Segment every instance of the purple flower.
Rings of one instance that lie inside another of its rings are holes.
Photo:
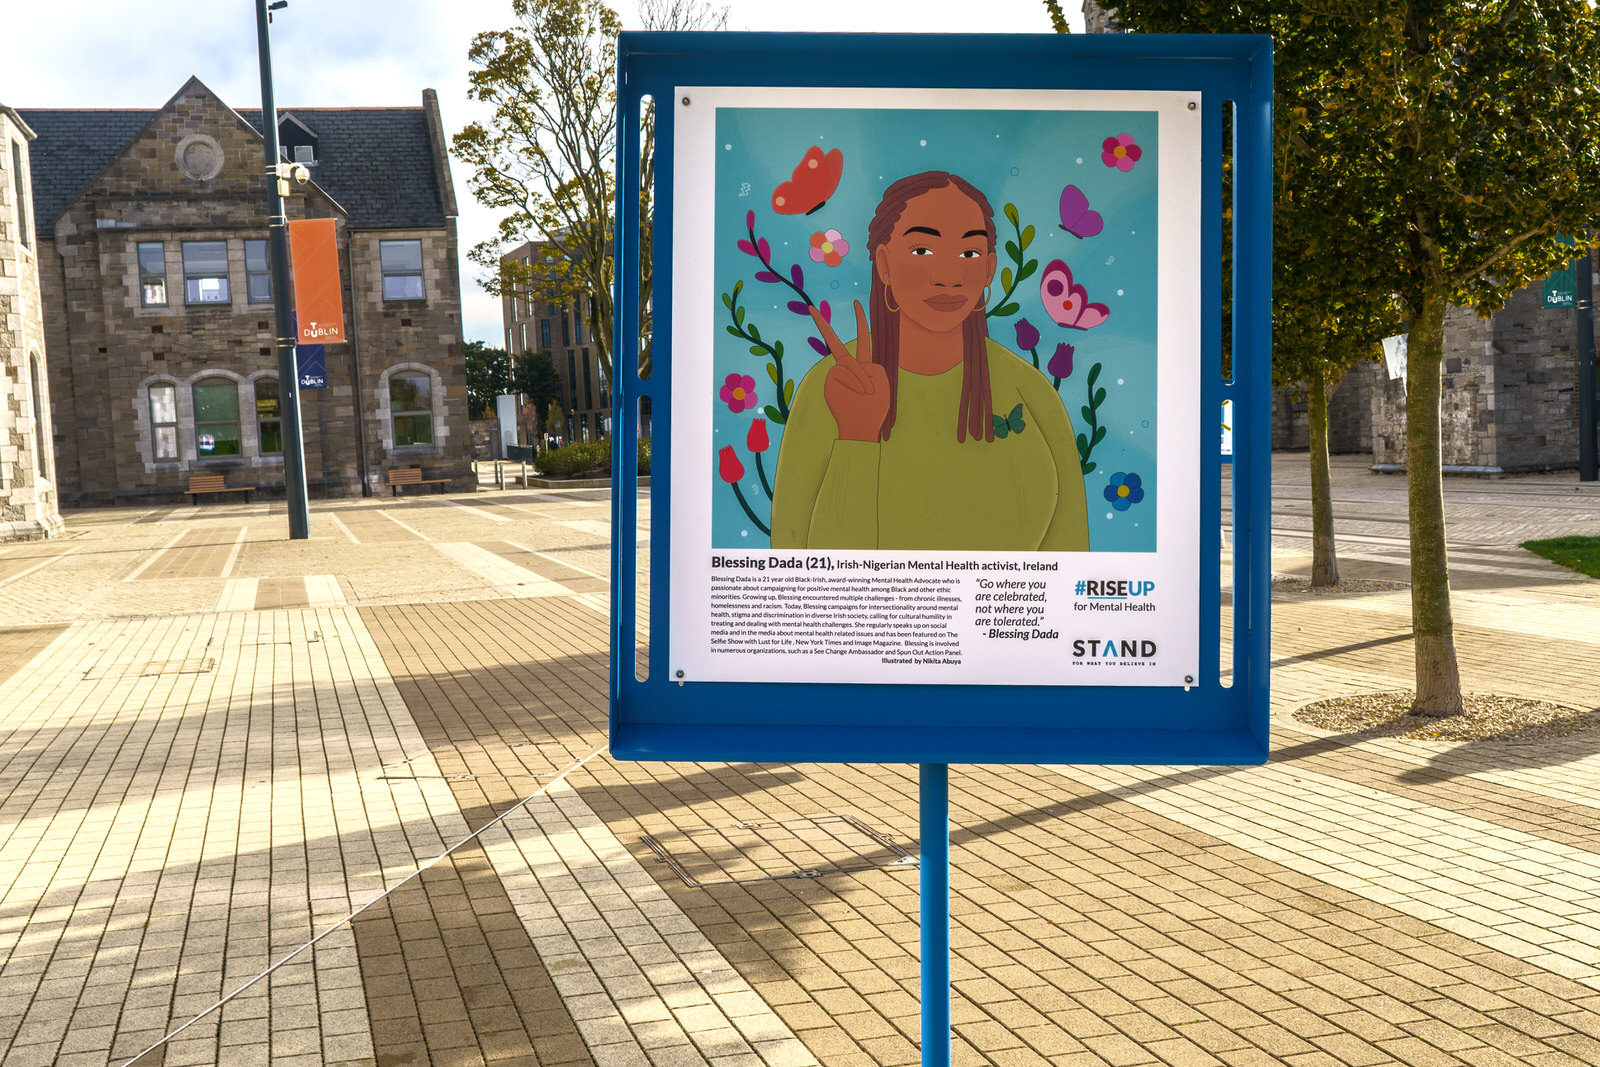
[[[1054,353],[1048,362],[1047,369],[1050,374],[1057,378],[1067,378],[1072,374],[1073,358],[1076,347],[1063,342],[1058,344]]]
[[[1017,321],[1015,325],[1016,337],[1019,348],[1026,351],[1034,349],[1040,341],[1040,333],[1025,317]]]

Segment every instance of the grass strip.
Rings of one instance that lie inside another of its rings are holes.
[[[1523,542],[1521,547],[1561,565],[1592,577],[1600,578],[1600,537],[1584,536],[1565,536],[1555,538]]]

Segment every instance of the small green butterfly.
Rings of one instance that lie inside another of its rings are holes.
[[[1012,433],[1020,434],[1024,429],[1026,424],[1022,418],[1023,405],[1018,402],[1007,416],[993,415],[993,421],[995,437],[1003,439]]]

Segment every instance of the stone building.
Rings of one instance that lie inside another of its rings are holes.
[[[600,366],[598,353],[588,327],[589,297],[585,294],[569,305],[538,297],[531,299],[505,294],[502,298],[503,321],[506,331],[506,347],[513,361],[526,352],[549,351],[562,387],[561,403],[566,416],[566,427],[545,428],[569,442],[610,438],[611,390]],[[533,256],[543,254],[537,244],[527,242],[503,256],[502,261],[531,265]],[[538,412],[542,425],[546,412]]]
[[[267,239],[260,111],[234,110],[194,77],[157,110],[23,109],[20,115],[35,131],[32,180],[45,335],[50,350],[57,480],[63,501],[90,504],[180,499],[191,473],[224,473],[228,484],[282,488],[284,444]],[[426,477],[450,477],[453,489],[472,488],[454,196],[436,94],[426,89],[419,108],[279,109],[279,128],[284,157],[307,164],[313,179],[287,200],[288,217],[336,219],[348,343],[327,346],[325,388],[300,389],[306,475],[310,495],[346,496],[380,484],[385,468],[422,466]]]
[[[1447,472],[1487,474],[1574,468],[1578,467],[1577,312],[1574,308],[1544,308],[1541,282],[1515,292],[1505,306],[1486,321],[1466,308],[1450,308],[1445,323],[1442,411],[1442,461]],[[1374,464],[1378,469],[1405,467],[1405,382],[1383,375],[1373,396],[1371,433]]]
[[[44,322],[41,308],[37,245],[32,226],[34,207],[29,180],[30,144],[36,134],[15,110],[0,104],[0,541],[46,537],[61,533],[52,454]]]

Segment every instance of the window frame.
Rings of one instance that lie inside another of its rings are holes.
[[[246,238],[244,242],[246,281],[246,302],[250,304],[263,305],[273,303],[270,249],[268,239]],[[259,269],[251,269],[251,254],[252,246],[259,246],[263,259],[263,266]],[[256,297],[252,284],[255,280],[264,280],[266,284],[265,296]]]
[[[227,240],[211,240],[207,241],[181,241],[185,296],[185,306],[231,306],[231,293],[227,244]],[[200,246],[219,246],[222,251],[222,274],[214,271],[190,270],[190,249]],[[190,292],[200,292],[204,290],[191,287],[209,281],[220,282],[219,295],[214,299],[192,297]]]
[[[379,241],[379,258],[381,295],[384,302],[424,302],[427,297],[423,266],[422,241],[419,237],[402,239],[385,239]],[[390,246],[415,245],[417,267],[413,269],[409,267],[391,269],[385,261],[385,249]],[[390,295],[390,279],[406,279],[416,277],[417,295]]]
[[[23,248],[32,251],[33,247],[33,233],[29,216],[28,185],[24,171],[22,144],[18,140],[11,139],[13,179],[16,198],[16,208],[19,242]]]
[[[196,455],[199,460],[238,460],[243,458],[244,450],[239,401],[239,382],[233,378],[215,375],[194,380],[190,385]],[[232,389],[233,405],[233,416],[232,420],[216,419],[202,419],[199,391],[203,388],[224,383]],[[235,452],[217,452],[214,444],[212,451],[206,453],[201,450],[201,439],[207,427],[231,427],[233,431],[233,441],[238,446]]]
[[[178,425],[177,385],[169,381],[157,381],[149,384],[146,390],[146,398],[151,430],[151,458],[154,463],[178,463],[181,457]],[[158,390],[170,391],[170,421],[158,420],[155,395]],[[161,430],[169,428],[171,432],[171,454],[163,454],[161,450]]]
[[[425,372],[407,369],[395,372],[388,377],[389,414],[392,448],[396,450],[411,449],[434,449],[433,400],[433,378]],[[422,406],[418,408],[399,408],[395,391],[397,382],[415,380],[422,382],[422,388],[416,394]],[[413,426],[419,418],[427,428],[427,441],[409,440],[402,443],[398,426],[401,418],[409,420]]]
[[[51,452],[46,439],[45,424],[45,405],[41,381],[43,370],[39,355],[36,350],[29,353],[29,368],[34,420],[35,445],[37,453],[36,468],[41,479],[49,479]]]
[[[283,420],[283,409],[282,392],[279,379],[276,375],[265,375],[252,380],[252,399],[257,432],[257,451],[259,456],[284,456],[282,424]],[[264,416],[261,410],[262,402],[261,390],[264,383],[269,383],[275,394],[272,398],[276,413]],[[267,448],[269,424],[274,426],[278,445],[276,449]]]
[[[136,241],[136,263],[139,274],[138,287],[141,307],[159,307],[164,308],[170,306],[170,289],[168,285],[164,241]],[[144,256],[145,249],[156,249],[159,255],[161,270],[159,274],[147,271]],[[161,299],[157,301],[149,299],[148,287],[154,284],[159,284],[161,291]]]

